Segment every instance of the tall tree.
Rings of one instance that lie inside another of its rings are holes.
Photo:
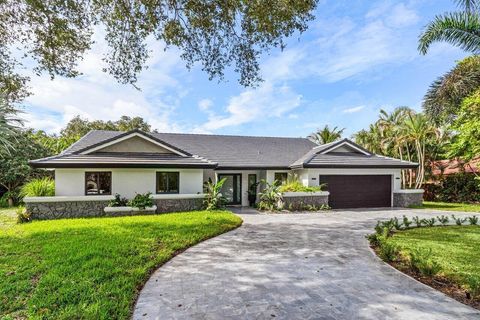
[[[331,129],[330,129],[328,125],[325,125],[322,129],[318,129],[317,131],[313,133],[308,136],[308,139],[315,143],[320,145],[336,141],[340,139],[341,139],[343,133],[345,129],[346,128],[340,129],[337,128],[339,127],[335,127]]]
[[[407,107],[400,107],[389,113],[382,109],[379,115],[379,119],[366,130],[362,130],[354,135],[356,142],[368,149],[376,153],[387,156],[399,158],[403,160],[414,161],[418,162],[419,166],[416,172],[409,170],[402,170],[402,181],[403,187],[421,187],[425,179],[427,169],[432,161],[436,160],[440,153],[439,148],[444,145],[443,139],[444,135],[430,122],[424,114],[418,113]]]
[[[449,156],[461,158],[463,160],[468,163],[471,160],[480,156],[480,88],[475,93],[465,99],[462,104],[458,117],[451,127],[456,133],[450,148]]]
[[[150,53],[147,41],[152,40],[161,41],[169,47],[178,47],[181,57],[189,68],[198,63],[211,78],[222,78],[226,68],[231,66],[239,75],[239,82],[245,86],[255,85],[260,80],[258,60],[261,54],[273,47],[285,47],[285,38],[297,32],[304,32],[307,28],[307,23],[314,18],[312,13],[319,0],[219,1],[189,0],[158,0],[154,1],[120,0],[55,0],[41,1],[19,0],[2,0],[0,6],[0,89],[22,87],[26,79],[14,73],[26,59],[36,62],[35,72],[39,73],[46,72],[52,77],[57,76],[74,77],[79,75],[77,64],[91,47],[94,28],[104,30],[107,49],[104,53],[105,71],[112,75],[121,83],[135,84],[138,75],[144,68]]]
[[[41,158],[49,155],[49,151],[32,139],[29,131],[19,131],[15,133],[16,139],[11,140],[12,148],[8,151],[5,149],[0,148],[0,185],[7,190],[9,205],[13,205],[19,187],[31,178],[42,175],[42,171],[32,169],[27,162],[32,159]]]
[[[6,153],[13,145],[13,143],[16,138],[16,130],[23,124],[21,120],[18,116],[18,111],[11,107],[7,102],[7,100],[0,96],[0,149],[3,149]]]
[[[478,88],[480,88],[480,56],[472,56],[466,58],[461,61],[451,70],[433,82],[425,95],[422,107],[428,118],[438,125],[451,123],[456,117],[457,113],[460,109],[463,99],[469,96]]]
[[[66,137],[76,137],[78,139],[92,130],[101,130],[124,131],[129,131],[134,129],[138,129],[147,132],[151,132],[151,125],[146,122],[143,118],[137,117],[121,116],[119,120],[115,121],[105,121],[99,120],[89,121],[88,119],[84,119],[79,116],[76,116],[71,120],[67,123],[66,127],[61,130],[61,136]]]
[[[455,1],[461,10],[456,12],[448,12],[441,15],[437,15],[426,27],[422,34],[420,35],[418,49],[423,54],[427,53],[432,43],[443,41],[447,42],[459,47],[468,52],[476,54],[480,53],[480,17],[479,13],[480,7],[480,1],[476,0],[457,0]]]

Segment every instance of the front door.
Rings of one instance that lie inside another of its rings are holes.
[[[241,204],[241,174],[219,174],[218,179],[220,180],[224,178],[226,179],[221,189],[221,192],[224,197],[226,197],[228,205],[236,205]]]

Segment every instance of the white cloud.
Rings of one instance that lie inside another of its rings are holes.
[[[262,68],[265,78],[271,80],[288,80],[318,77],[321,81],[331,83],[354,77],[370,72],[381,66],[402,63],[419,56],[416,50],[416,36],[406,35],[407,27],[414,25],[420,20],[415,11],[404,4],[393,5],[388,2],[383,2],[379,5],[375,6],[360,20],[349,17],[319,18],[316,38],[300,46],[289,48],[265,62]]]
[[[410,26],[417,23],[419,21],[419,17],[415,11],[411,9],[406,7],[404,3],[401,3],[394,6],[391,11],[390,15],[385,19],[388,23],[395,27],[403,27]]]
[[[366,107],[362,105],[362,106],[353,107],[342,110],[342,113],[347,113],[347,114],[351,113],[355,113],[360,111],[364,109]]]
[[[137,90],[133,86],[120,84],[111,76],[101,71],[103,64],[101,53],[103,49],[104,41],[98,41],[95,46],[80,63],[78,69],[84,74],[76,78],[70,78],[58,77],[51,81],[48,76],[33,77],[30,83],[32,95],[26,99],[29,114],[26,118],[29,126],[51,132],[58,132],[69,120],[78,115],[91,120],[116,120],[123,115],[142,117],[151,124],[153,128],[163,131],[179,131],[183,129],[169,118],[179,104],[186,90],[173,76],[174,72],[178,74],[177,68],[182,64],[177,52],[173,50],[165,51],[160,43],[151,43],[152,54],[148,61],[149,69],[139,77],[138,85],[142,91]]]
[[[201,99],[198,104],[199,109],[202,111],[208,111],[213,105],[213,101],[209,99]]]
[[[301,104],[302,96],[294,92],[287,86],[277,86],[270,82],[264,82],[261,86],[255,89],[248,89],[230,99],[226,108],[226,115],[213,114],[209,117],[208,121],[197,129],[212,131],[231,126],[236,126],[255,121],[261,121],[267,118],[279,117],[296,108]]]

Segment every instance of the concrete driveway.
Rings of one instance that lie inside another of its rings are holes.
[[[243,227],[202,243],[177,256],[156,271],[141,292],[133,314],[133,319],[410,319],[480,319],[480,312],[462,304],[396,271],[373,255],[364,236],[371,231],[377,220],[405,214],[411,216],[451,213],[417,210],[387,210],[332,211],[324,213],[267,215],[257,214],[252,210],[241,210],[237,211],[244,221]]]

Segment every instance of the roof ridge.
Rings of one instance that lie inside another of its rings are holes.
[[[304,137],[290,137],[268,136],[261,136],[245,135],[241,135],[219,134],[213,134],[191,133],[169,132],[144,132],[147,134],[154,135],[158,134],[179,135],[202,136],[207,136],[230,137],[253,138],[264,138],[287,139],[298,139],[307,140],[311,142],[308,138]],[[120,134],[132,131],[134,130],[125,131],[109,130],[100,130],[94,129],[96,130],[91,130],[89,133],[92,131],[103,132],[116,132]]]

